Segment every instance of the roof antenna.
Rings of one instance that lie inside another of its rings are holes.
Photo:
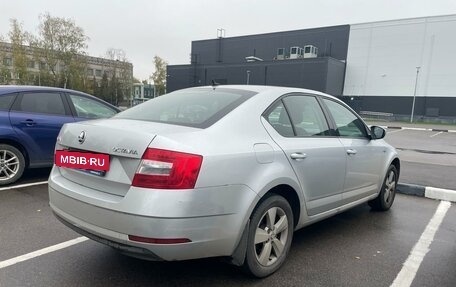
[[[218,83],[213,79],[212,81],[211,79],[211,83],[212,85],[214,91],[215,89],[219,84],[220,83]]]

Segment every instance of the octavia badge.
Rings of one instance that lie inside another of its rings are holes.
[[[87,132],[83,131],[79,134],[78,139],[79,143],[82,144],[83,144],[86,138],[86,133]]]

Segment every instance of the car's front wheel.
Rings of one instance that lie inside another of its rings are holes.
[[[246,259],[244,263],[244,269],[249,273],[257,277],[265,277],[275,272],[284,263],[291,245],[294,224],[293,221],[293,213],[289,203],[284,197],[277,195],[272,195],[267,198],[256,207],[252,215],[249,230],[248,242],[246,255]]]
[[[0,185],[4,185],[12,183],[18,180],[22,175],[24,171],[25,167],[25,160],[23,155],[18,149],[13,146],[5,144],[0,144]]]
[[[378,197],[368,202],[369,206],[370,206],[375,210],[381,211],[385,211],[390,209],[394,201],[396,193],[396,189],[398,178],[398,173],[396,168],[394,165],[390,165],[384,179],[384,181],[379,194]]]

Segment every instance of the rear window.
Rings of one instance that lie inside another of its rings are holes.
[[[255,92],[225,88],[198,88],[173,92],[156,98],[131,108],[114,116],[116,118],[140,120],[187,126],[199,128],[205,128],[215,123],[250,97],[256,94]]]
[[[12,101],[15,97],[15,94],[10,94],[8,95],[4,95],[0,96],[0,110],[9,110],[9,109],[11,106]]]

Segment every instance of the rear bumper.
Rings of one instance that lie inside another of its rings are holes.
[[[215,187],[201,189],[177,191],[147,190],[132,187],[125,197],[121,197],[90,189],[66,179],[54,168],[49,179],[49,189],[50,205],[57,217],[67,225],[83,235],[118,249],[126,254],[153,260],[183,260],[207,257],[222,256],[231,256],[239,240],[257,195],[250,189],[244,185]],[[192,242],[177,244],[151,244],[132,241],[128,239],[128,235],[133,235],[152,238],[188,238]]]

